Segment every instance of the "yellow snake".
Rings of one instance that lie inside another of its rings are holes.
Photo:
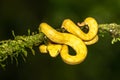
[[[86,57],[87,53],[87,49],[86,45],[90,45],[96,43],[98,40],[97,31],[98,33],[98,25],[95,19],[91,17],[89,17],[85,19],[84,22],[78,24],[78,26],[73,22],[71,21],[73,20],[68,19],[64,20],[61,27],[68,31],[70,33],[59,32],[51,27],[51,26],[46,23],[41,23],[39,27],[39,31],[44,33],[47,37],[47,38],[51,39],[49,40],[52,41],[47,44],[49,45],[40,45],[39,50],[40,48],[41,53],[45,53],[49,52],[49,53],[52,57],[56,57],[60,52],[61,57],[65,63],[71,64],[72,65],[81,63]],[[75,50],[76,54],[77,55],[70,55],[69,53],[68,46],[72,47]],[[87,25],[89,27],[89,31],[86,33],[82,31],[79,27],[84,26]],[[55,44],[51,43],[51,42],[55,42],[53,43]]]

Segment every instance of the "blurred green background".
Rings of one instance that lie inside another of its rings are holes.
[[[90,16],[93,17],[97,20],[99,24],[104,23],[110,23],[114,22],[118,24],[120,24],[120,0],[0,0],[0,40],[13,39],[11,32],[13,29],[16,35],[27,35],[27,30],[30,28],[31,32],[38,31],[38,27],[41,22],[46,22],[55,28],[56,28],[60,27],[63,20],[67,18],[71,18],[74,22],[83,21],[86,17]],[[118,42],[112,45],[111,42],[112,37],[108,34],[105,34],[105,37],[100,37],[99,42],[98,41],[95,45],[88,46],[88,55],[84,62],[78,65],[71,66],[71,65],[66,64],[62,61],[60,56],[55,57],[57,58],[52,58],[47,54],[40,54],[38,47],[34,47],[35,51],[36,51],[36,55],[34,57],[32,54],[28,49],[29,54],[25,63],[21,57],[18,57],[19,64],[17,67],[14,60],[13,64],[12,64],[8,61],[7,63],[6,70],[0,69],[0,80],[120,80],[120,57],[120,53],[119,55],[120,49],[120,43]]]

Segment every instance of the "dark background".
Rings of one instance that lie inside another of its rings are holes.
[[[97,20],[99,24],[104,23],[111,23],[116,22],[114,23],[120,24],[120,0],[0,0],[0,40],[13,39],[13,37],[11,31],[14,30],[15,34],[18,35],[27,35],[27,30],[30,28],[31,32],[38,31],[38,27],[40,23],[45,22],[46,22],[55,28],[56,28],[60,27],[63,20],[67,18],[71,18],[74,22],[83,21],[86,17],[90,16],[93,17]],[[120,43],[118,42],[112,45],[111,42],[112,37],[108,34],[105,34],[105,37],[100,37],[99,42],[93,45],[89,46],[88,47],[88,55],[84,62],[78,65],[71,66],[71,65],[66,64],[61,60],[60,56],[55,57],[57,58],[52,58],[47,54],[40,54],[38,47],[34,47],[36,54],[34,57],[30,51],[27,52],[29,53],[25,63],[21,57],[18,57],[18,59],[19,63],[17,67],[14,60],[13,64],[8,61],[7,63],[6,70],[0,69],[0,80],[119,80],[120,78],[120,57],[119,51],[120,45]]]

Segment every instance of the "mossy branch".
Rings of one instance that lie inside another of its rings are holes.
[[[113,38],[111,42],[113,44],[118,41],[120,41],[120,25],[119,25],[115,23],[110,23],[112,24],[99,24],[99,34],[102,34],[102,32],[104,36],[104,33],[108,33],[107,32],[111,34],[112,38]]]
[[[41,44],[44,40],[44,34],[42,33],[37,33],[35,34],[34,34],[26,36],[25,35],[21,36],[15,36],[13,33],[14,39],[15,40],[6,40],[0,41],[0,64],[3,68],[5,65],[4,61],[7,60],[8,57],[12,58],[11,59],[12,61],[14,57],[17,61],[17,56],[20,55],[25,56],[22,58],[27,57],[27,53],[28,55],[26,48],[32,49],[31,50],[34,56],[35,54],[35,53],[33,49],[32,48],[33,46],[37,46]],[[105,35],[103,34],[106,33],[111,33],[111,35],[113,38],[111,42],[112,42],[112,44],[115,42],[120,41],[120,25],[115,24],[117,23],[112,23],[110,24],[99,24],[99,34]]]
[[[26,48],[32,49],[31,50],[34,56],[35,54],[35,53],[33,49],[31,48],[35,45],[36,46],[40,44],[43,40],[43,38],[44,34],[42,33],[38,33],[40,34],[36,34],[25,36],[26,35],[20,36],[13,36],[15,37],[14,40],[6,40],[0,41],[0,64],[2,67],[6,66],[2,63],[9,57],[11,57],[11,59],[12,61],[14,57],[17,61],[17,59],[16,59],[19,54],[21,53],[23,54],[20,54],[25,56],[22,58],[27,57],[27,52]]]

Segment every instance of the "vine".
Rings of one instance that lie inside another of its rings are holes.
[[[21,55],[23,58],[24,60],[24,57],[27,57],[28,53],[26,48],[28,48],[32,51],[33,55],[35,55],[35,51],[33,50],[33,46],[37,46],[41,45],[41,43],[45,42],[46,37],[45,36],[42,32],[38,32],[40,33],[35,33],[30,35],[16,36],[15,36],[13,32],[14,39],[12,41],[11,39],[7,40],[0,41],[0,65],[1,67],[5,67],[6,63],[4,62],[10,57],[12,62],[13,58],[15,58],[16,62],[18,62],[17,59],[18,55]],[[113,39],[111,41],[112,45],[113,44],[116,42],[120,41],[120,25],[119,25],[115,23],[110,23],[112,24],[98,24],[98,34],[104,36],[104,33],[110,33]],[[64,29],[59,29],[62,31],[64,31]],[[83,31],[83,27],[79,27],[82,29]],[[86,27],[85,31],[87,29]]]

